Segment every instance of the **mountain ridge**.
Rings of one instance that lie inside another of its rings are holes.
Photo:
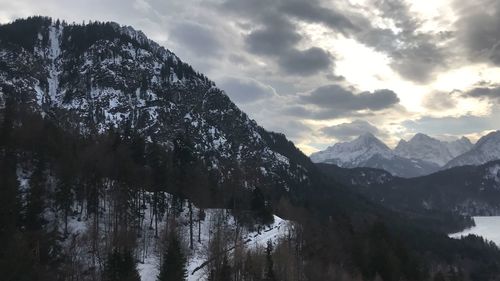
[[[310,157],[313,162],[318,163],[328,163],[337,165],[344,168],[365,167],[384,169],[396,176],[409,177],[419,176],[437,171],[440,166],[434,162],[420,158],[412,157],[397,152],[401,149],[390,149],[387,145],[370,133],[367,133],[349,142],[345,142],[337,143],[323,151],[313,153]],[[403,142],[400,142],[399,147],[401,147]]]
[[[443,168],[450,168],[458,166],[469,165],[480,165],[495,160],[500,159],[500,131],[494,131],[480,138],[472,148],[468,151],[464,153],[449,161]]]
[[[136,131],[148,141],[157,143],[168,149],[173,149],[175,139],[187,136],[192,140],[194,152],[207,162],[210,169],[217,174],[220,181],[224,181],[227,173],[234,173],[235,167],[239,167],[241,179],[250,188],[267,181],[269,186],[282,175],[287,174],[287,179],[294,178],[289,184],[307,184],[307,171],[299,165],[292,166],[286,157],[270,149],[263,136],[270,133],[261,128],[234,104],[223,91],[205,76],[195,71],[171,52],[150,40],[141,32],[127,26],[122,27],[115,23],[90,23],[84,26],[53,22],[49,19],[38,17],[33,24],[40,27],[31,31],[31,48],[19,47],[15,38],[1,41],[0,64],[0,96],[7,95],[45,115],[55,117],[65,126],[77,128],[84,134],[94,132],[103,133],[111,129]],[[4,25],[0,35],[7,34],[9,25]]]

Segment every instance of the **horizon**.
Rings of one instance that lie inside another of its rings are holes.
[[[500,119],[500,72],[495,45],[488,42],[498,40],[495,27],[499,24],[500,4],[490,0],[485,0],[470,4],[442,0],[422,4],[405,1],[337,1],[335,6],[324,1],[302,1],[265,3],[258,1],[207,1],[191,10],[184,7],[195,7],[184,2],[172,1],[167,4],[156,1],[138,0],[119,5],[110,0],[96,12],[90,2],[84,5],[54,0],[42,3],[34,1],[12,2],[0,0],[4,8],[0,13],[0,24],[34,15],[42,15],[71,22],[94,21],[113,21],[143,31],[148,37],[171,51],[215,82],[244,111],[266,129],[283,133],[308,155],[339,142],[351,140],[364,132],[371,132],[391,147],[395,146],[400,139],[407,139],[419,132],[443,140],[465,136],[474,142],[487,133],[500,128],[495,121]],[[478,31],[484,33],[482,38],[475,38]],[[376,38],[369,37],[369,33],[381,35]],[[370,32],[359,32],[363,27]]]

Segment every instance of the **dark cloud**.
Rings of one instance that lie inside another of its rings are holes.
[[[363,92],[356,94],[338,85],[326,85],[306,94],[301,94],[298,98],[297,105],[286,107],[281,111],[284,114],[298,117],[306,119],[324,120],[333,119],[341,117],[349,117],[364,118],[372,115],[376,112],[384,109],[388,109],[394,107],[398,104],[399,99],[393,91],[387,89],[377,90],[373,92]]]
[[[205,56],[209,55],[212,56],[222,54],[224,49],[224,45],[217,40],[217,36],[214,36],[214,32],[208,28],[199,24],[195,23],[188,22],[184,22],[175,26],[171,31],[170,35],[183,47],[187,48],[191,51],[197,55],[201,55]]]
[[[418,41],[414,46],[391,50],[384,50],[389,51],[392,58],[391,67],[403,77],[416,82],[425,83],[430,81],[435,78],[435,75],[440,66],[444,66],[445,57],[444,52],[437,47],[432,41],[425,41],[433,39],[428,38]]]
[[[299,98],[305,103],[314,105],[319,107],[342,111],[349,111],[370,110],[375,111],[391,107],[399,102],[399,99],[393,91],[387,89],[377,90],[373,92],[364,92],[356,94],[338,85],[328,85],[318,88],[307,95],[303,95]]]
[[[270,98],[276,95],[275,90],[271,87],[253,79],[249,79],[229,77],[221,80],[218,84],[226,93],[231,99],[237,103],[252,103],[265,98]]]
[[[374,126],[368,122],[361,120],[356,120],[349,123],[344,123],[337,125],[325,127],[321,128],[320,130],[324,135],[335,138],[342,141],[349,140],[365,133],[379,134],[379,130]]]
[[[332,60],[332,56],[327,52],[320,48],[313,47],[303,51],[295,50],[291,50],[279,58],[280,68],[291,74],[307,75],[311,75],[316,73],[322,70],[326,70],[333,64]]]
[[[463,44],[469,58],[474,61],[485,61],[500,67],[500,1],[494,0],[478,0],[476,1],[469,1],[465,3],[462,1],[455,1],[455,7],[460,19],[456,23],[458,42],[459,44]]]
[[[495,86],[497,87],[480,87],[472,89],[464,93],[465,96],[473,97],[478,98],[485,98],[493,100],[500,102],[500,86]]]
[[[287,20],[280,17],[270,18],[266,19],[264,27],[254,30],[245,38],[245,42],[249,51],[256,54],[271,55],[280,55],[289,51],[303,38],[296,30],[295,26]]]
[[[252,30],[244,37],[244,42],[248,51],[254,54],[267,56],[268,59],[272,59],[285,73],[296,75],[312,75],[324,70],[328,70],[334,63],[334,57],[324,50],[318,47],[312,47],[304,50],[298,49],[298,44],[303,40],[303,36],[299,31],[297,26],[284,11],[284,6],[291,10],[297,9],[292,2],[284,1],[263,2],[259,0],[251,0],[247,1],[237,0],[228,0],[221,6],[225,9],[245,18],[250,21],[249,28]],[[296,2],[295,5],[300,5],[302,2]]]
[[[315,0],[292,0],[290,1],[284,1],[280,7],[280,11],[281,11],[291,16],[310,22],[321,22],[333,29],[339,31],[344,34],[348,34],[353,31],[357,31],[359,27],[353,24],[348,17],[339,11],[328,9],[326,7],[322,6],[320,2]]]

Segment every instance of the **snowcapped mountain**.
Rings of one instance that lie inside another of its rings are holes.
[[[398,155],[371,133],[367,133],[350,142],[337,143],[323,151],[314,153],[310,156],[311,160],[316,163],[325,163],[334,164],[345,168],[366,167],[382,169],[387,171],[396,176],[407,177],[413,177],[428,174],[435,171],[440,167],[436,164],[420,159],[409,159]]]
[[[394,151],[396,155],[404,158],[421,160],[430,162],[440,166],[442,166],[455,157],[469,150],[473,146],[468,139],[464,137],[458,140],[451,142],[444,142],[421,133],[418,133],[408,141],[402,140],[399,142]]]
[[[448,162],[445,166],[445,168],[449,168],[458,166],[471,165],[478,165],[483,164],[487,162],[500,159],[500,131],[496,131],[488,134],[479,139],[479,141],[468,151],[460,155]]]
[[[85,25],[71,25],[53,21],[49,18],[37,17],[2,26],[0,33],[0,101],[9,97],[37,112],[55,119],[63,126],[79,129],[82,134],[103,133],[111,129],[120,131],[133,130],[150,142],[156,143],[172,150],[177,139],[189,139],[193,151],[223,183],[237,169],[243,186],[250,187],[259,184],[281,182],[286,189],[293,183],[308,184],[307,163],[292,163],[288,157],[277,152],[277,143],[287,143],[283,135],[267,132],[253,121],[233,103],[224,92],[205,76],[197,72],[173,53],[147,38],[142,32],[113,23],[92,23]]]
[[[448,149],[453,156],[456,157],[470,150],[474,146],[468,138],[464,137],[461,138],[454,141],[448,142],[445,144],[447,145]]]
[[[360,136],[356,139],[350,142],[337,143],[323,151],[313,153],[310,157],[312,161],[317,163],[324,162],[335,164],[341,167],[358,167],[375,155],[380,155],[384,158],[390,159],[394,157],[394,156],[390,148],[372,134],[371,133],[367,133]]]

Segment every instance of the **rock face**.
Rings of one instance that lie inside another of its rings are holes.
[[[370,133],[367,133],[360,136],[356,139],[350,142],[337,143],[323,151],[313,153],[310,157],[313,162],[325,162],[335,164],[341,167],[358,167],[374,156],[379,155],[384,158],[390,159],[395,157],[390,148]]]
[[[367,133],[350,142],[338,143],[330,147],[323,151],[311,154],[311,161],[318,163],[328,163],[337,165],[344,168],[367,167],[381,169],[385,170],[396,176],[407,177],[412,177],[419,176],[431,173],[439,169],[438,165],[434,163],[420,159],[411,159],[400,156],[372,134]]]
[[[467,152],[460,155],[448,162],[445,166],[445,168],[449,168],[458,166],[471,165],[478,165],[483,164],[489,161],[500,159],[500,131],[496,131],[488,134],[489,135],[484,136]]]
[[[435,139],[424,134],[418,133],[411,139],[409,141],[401,140],[394,151],[398,156],[411,159],[416,159],[430,162],[443,167],[447,162],[472,148],[472,143],[468,139],[464,137],[458,140],[450,142],[446,142]]]
[[[290,145],[283,135],[266,132],[244,113],[210,80],[179,59],[176,55],[148,39],[142,32],[113,23],[93,23],[86,25],[70,25],[53,21],[49,18],[37,17],[0,26],[0,100],[10,97],[45,116],[56,119],[62,125],[80,129],[82,134],[103,133],[111,129],[123,131],[132,130],[142,136],[148,141],[160,144],[170,150],[177,138],[189,138],[194,153],[219,175],[219,181],[227,180],[228,175],[238,173],[242,184],[247,187],[279,183],[286,189],[295,184],[308,185],[307,157],[300,158],[303,163],[295,163],[277,151],[296,151],[294,146],[284,149],[278,143]]]

